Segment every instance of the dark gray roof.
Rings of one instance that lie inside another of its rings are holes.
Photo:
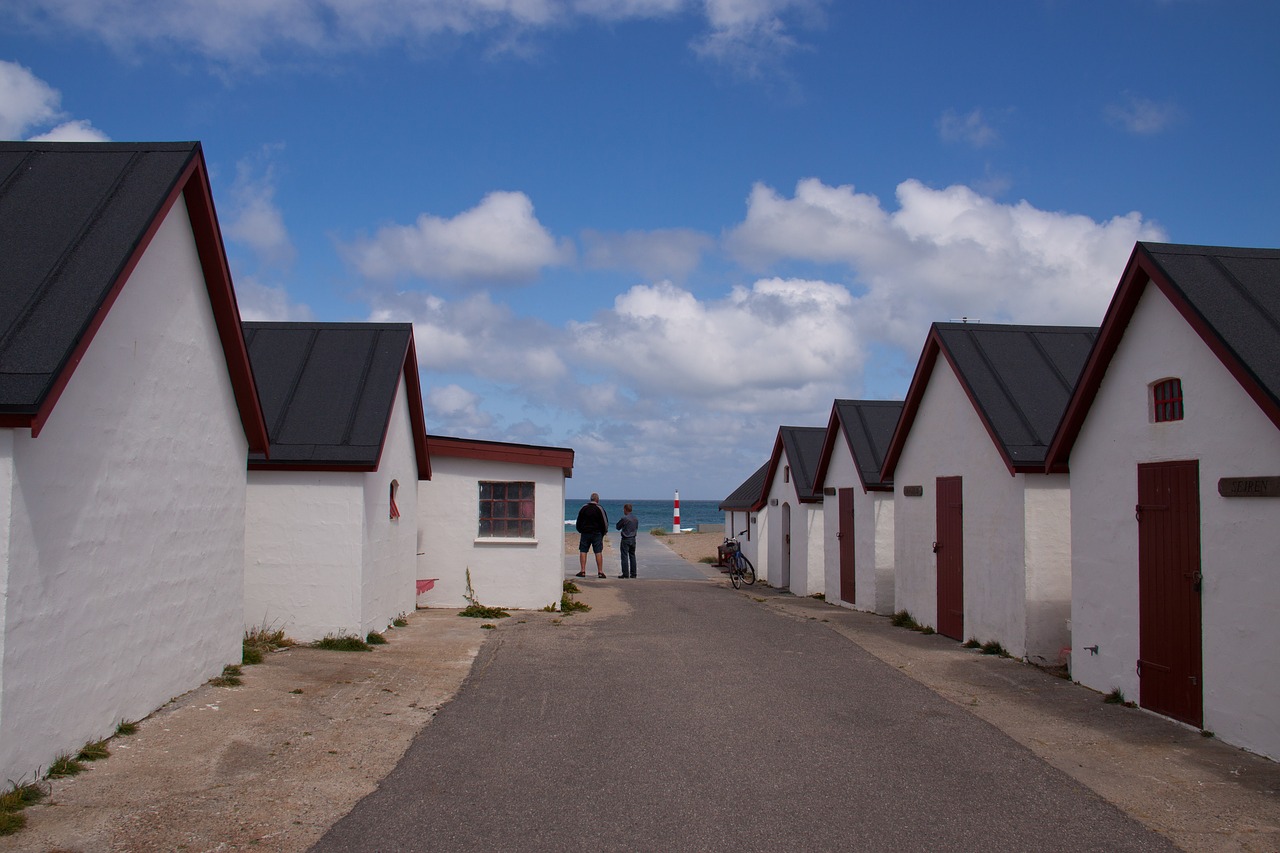
[[[882,482],[881,471],[886,453],[904,405],[901,401],[836,400],[833,407],[838,416],[847,444],[860,473],[864,487],[891,485],[892,480]]]
[[[717,506],[721,510],[749,511],[758,508],[762,501],[764,493],[764,484],[771,463],[767,460],[764,464]]]
[[[270,438],[270,462],[264,464],[261,455],[250,455],[251,467],[344,468],[373,471],[378,463],[401,376],[412,342],[412,324],[247,322],[242,324]],[[417,386],[415,364],[409,384],[411,398]],[[408,400],[412,417],[415,404],[421,413],[421,398]],[[425,430],[420,439],[425,448]]]
[[[0,412],[31,414],[40,408],[148,231],[200,149],[199,143],[109,144],[0,142]]]
[[[791,476],[798,498],[802,500],[822,499],[821,492],[815,494],[813,490],[817,468],[826,434],[826,427],[806,427],[784,426],[779,429],[779,440],[785,449],[791,470]],[[768,480],[770,484],[776,473],[776,466]],[[777,461],[775,453],[775,467]]]
[[[1215,247],[1150,243],[1140,243],[1170,284],[1204,321],[1208,331],[1219,339],[1241,367],[1251,374],[1276,403],[1280,405],[1280,250]]]
[[[1011,467],[1043,466],[1046,452],[1066,408],[1099,330],[1093,327],[1011,326],[962,323],[936,323],[933,328],[971,399],[997,441]]]

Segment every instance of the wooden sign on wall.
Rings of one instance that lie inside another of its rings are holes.
[[[1260,477],[1228,477],[1220,478],[1218,482],[1218,493],[1224,497],[1280,497],[1280,476],[1264,476]]]

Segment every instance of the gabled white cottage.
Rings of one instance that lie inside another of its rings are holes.
[[[1145,708],[1217,734],[1225,741],[1280,760],[1280,584],[1277,579],[1280,532],[1280,251],[1139,243],[1131,256],[1047,461],[1051,468],[1071,464],[1073,678],[1102,692],[1118,689]]]
[[[886,615],[894,610],[893,482],[880,479],[884,457],[904,405],[899,401],[835,400],[815,474],[814,491],[824,494],[824,577],[826,601]]]
[[[764,492],[764,486],[770,463],[766,462],[717,506],[724,514],[725,535],[737,537],[741,551],[751,563],[761,579],[765,578],[761,555],[767,551],[767,510]]]
[[[396,616],[415,607],[418,540],[418,481],[431,478],[414,342],[411,323],[243,323],[245,336],[268,426],[271,458],[249,457],[243,619],[245,626],[281,628],[293,639],[305,643],[331,634],[363,636],[386,628]]]
[[[244,343],[200,144],[0,143],[0,538],[0,780],[28,780],[57,756],[111,734],[120,720],[135,720],[239,661],[241,653],[246,454],[267,449],[266,435]]]
[[[895,605],[954,640],[997,641],[1012,655],[1043,663],[1058,663],[1068,646],[1071,592],[1069,530],[1070,495],[1067,474],[1044,474],[1044,457],[1098,331],[1092,328],[938,323],[932,325],[880,475],[894,481]]]
[[[813,491],[814,475],[826,432],[825,428],[782,426],[779,430],[766,474],[763,491],[768,508],[765,550],[760,554],[763,565],[757,564],[757,574],[765,578],[771,586],[790,589],[796,595],[806,596],[824,592],[823,537],[823,495]]]
[[[423,606],[465,606],[468,570],[475,599],[485,606],[535,610],[560,602],[564,577],[564,523],[565,479],[572,476],[574,452],[570,449],[431,435],[429,439],[433,463],[432,482],[420,484],[418,517],[421,539],[418,551],[419,604]]]

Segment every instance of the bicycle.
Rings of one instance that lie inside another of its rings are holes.
[[[727,562],[731,582],[734,588],[738,589],[744,584],[753,585],[757,579],[754,567],[750,561],[742,552],[738,538],[726,537],[721,548],[723,560]],[[738,536],[745,534],[745,529]]]

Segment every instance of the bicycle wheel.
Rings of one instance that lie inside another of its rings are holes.
[[[746,556],[740,555],[740,566],[743,580],[746,585],[753,585],[756,581],[756,573],[754,567]]]
[[[740,554],[735,554],[730,563],[730,568],[729,573],[732,584],[735,589],[740,588],[743,576],[742,571],[742,558]]]

